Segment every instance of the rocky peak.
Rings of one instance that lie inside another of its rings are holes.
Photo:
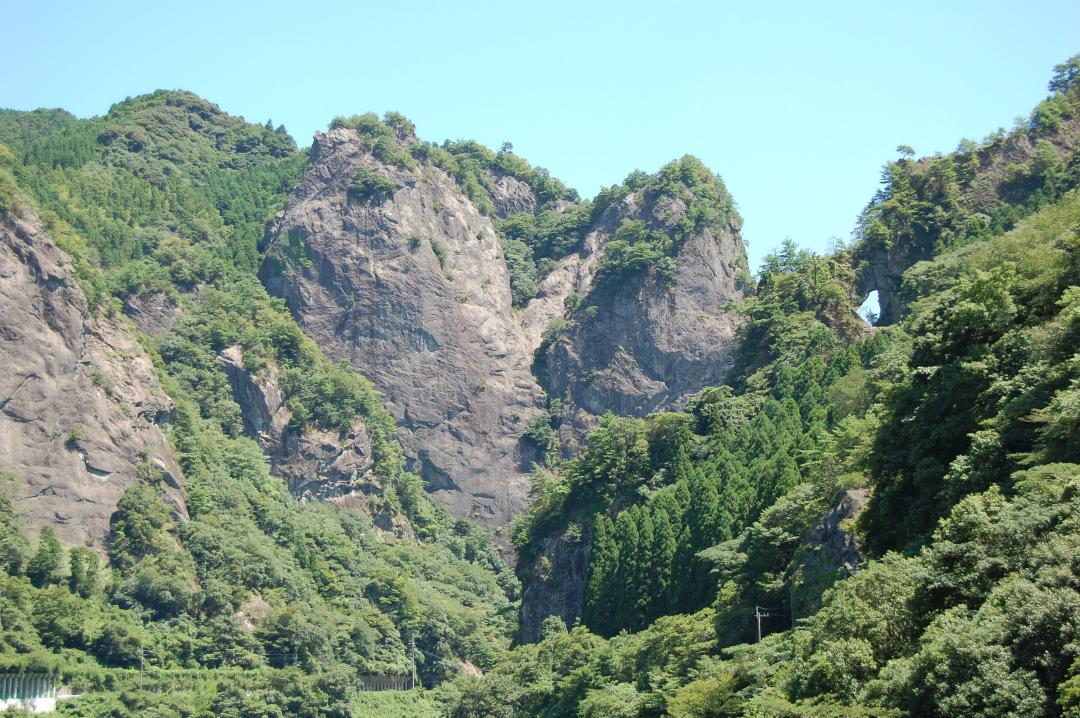
[[[412,158],[407,142],[383,130],[342,126],[316,136],[309,170],[269,232],[268,254],[261,273],[270,291],[285,298],[300,326],[332,357],[348,361],[385,393],[388,406],[401,427],[400,439],[415,468],[456,515],[477,517],[494,525],[505,524],[526,501],[529,448],[519,439],[524,426],[543,406],[543,394],[530,372],[532,356],[527,338],[513,311],[507,270],[493,226],[443,170]]]
[[[730,355],[739,321],[731,306],[742,299],[747,260],[739,232],[740,221],[722,184],[693,158],[682,158],[628,189],[602,212],[585,239],[581,251],[567,258],[545,281],[541,293],[525,311],[526,324],[535,334],[538,323],[549,316],[547,346],[541,347],[540,377],[551,396],[562,400],[562,437],[567,448],[575,447],[600,414],[609,411],[634,417],[680,405],[688,396],[708,385],[720,383],[731,364]],[[560,319],[553,313],[560,293],[562,303],[572,300],[565,319]]]

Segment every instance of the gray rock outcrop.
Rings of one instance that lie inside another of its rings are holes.
[[[520,213],[532,213],[537,209],[538,199],[532,189],[526,182],[502,172],[493,174],[491,185],[491,195],[497,216],[504,219],[512,215]]]
[[[163,335],[174,327],[182,311],[181,307],[164,293],[159,292],[132,296],[125,300],[123,309],[125,314],[131,318],[139,331],[155,337]]]
[[[822,595],[835,581],[845,578],[857,571],[864,559],[857,535],[850,524],[861,514],[870,498],[870,489],[848,489],[843,492],[836,504],[808,533],[788,572],[791,589],[791,604],[793,617],[798,618],[812,614],[820,608]]]
[[[508,274],[491,221],[480,213],[443,170],[424,164],[406,167],[379,160],[363,137],[350,128],[338,128],[316,136],[310,168],[271,229],[268,257],[261,274],[271,292],[285,298],[301,328],[334,359],[343,359],[374,382],[385,395],[388,407],[399,423],[401,443],[414,468],[455,515],[474,517],[498,527],[526,505],[529,447],[520,439],[523,428],[543,407],[543,393],[531,373],[532,352],[512,307]],[[360,197],[348,190],[358,173],[392,182],[393,192],[375,197]],[[401,151],[413,138],[400,138]]]
[[[581,615],[584,604],[590,545],[584,541],[569,541],[561,535],[542,539],[539,546],[539,558],[534,562],[536,575],[523,583],[519,636],[523,642],[531,643],[540,640],[541,625],[547,616],[559,616],[568,627],[573,626]]]
[[[91,314],[67,256],[51,241],[35,216],[0,212],[0,363],[6,370],[0,374],[0,469],[9,480],[3,488],[33,529],[51,525],[63,542],[101,548],[109,530],[110,517],[125,489],[140,478],[161,478],[181,518],[186,515],[181,492],[181,473],[158,424],[169,417],[173,405],[161,387],[152,362],[123,323]]]
[[[234,399],[241,408],[245,434],[257,441],[269,457],[272,473],[282,478],[294,496],[302,500],[326,500],[356,493],[382,495],[383,488],[373,471],[372,442],[363,419],[357,418],[347,433],[308,427],[301,432],[290,426],[292,414],[286,406],[273,365],[255,375],[245,367],[241,348],[233,345],[218,354],[228,376]]]
[[[675,276],[668,280],[642,272],[612,290],[592,291],[587,302],[574,312],[561,336],[546,349],[541,366],[541,381],[551,395],[563,401],[561,436],[565,448],[575,449],[600,415],[608,411],[633,417],[680,406],[686,398],[704,387],[721,383],[731,364],[731,354],[740,321],[731,304],[744,299],[737,275],[746,269],[746,258],[735,214],[716,232],[706,227],[687,238],[675,256]],[[581,255],[570,256],[568,264],[549,275],[541,295],[526,309],[527,326],[536,327],[542,317],[554,315],[548,287],[583,292],[595,272],[595,257],[609,237],[628,219],[671,233],[685,216],[689,206],[681,199],[640,189],[608,208],[587,238]]]

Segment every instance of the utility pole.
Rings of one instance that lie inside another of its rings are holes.
[[[409,637],[409,652],[412,665],[412,670],[409,682],[409,689],[414,688],[417,682],[418,674],[416,659],[416,655],[417,649],[414,635]]]
[[[769,609],[762,609],[762,607],[755,605],[755,615],[757,626],[757,642],[760,642],[762,638],[762,619],[770,616]]]

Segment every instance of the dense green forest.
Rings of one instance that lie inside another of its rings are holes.
[[[139,336],[177,409],[167,431],[184,473],[189,520],[181,522],[163,500],[162,478],[149,461],[114,513],[106,555],[60,544],[48,528],[31,541],[9,496],[0,495],[0,668],[55,672],[89,695],[59,706],[69,716],[446,716],[450,718],[657,718],[907,716],[1080,717],[1080,268],[1080,59],[1079,55],[1055,69],[1047,98],[1015,129],[918,161],[903,147],[860,219],[852,244],[822,256],[785,242],[764,260],[739,311],[740,337],[724,385],[703,389],[680,409],[637,418],[604,415],[579,455],[563,461],[552,452],[533,468],[530,506],[512,524],[515,572],[501,559],[485,529],[448,515],[409,471],[382,398],[367,379],[324,355],[257,280],[262,235],[308,162],[283,128],[245,122],[186,92],[160,92],[118,103],[103,117],[81,120],[62,111],[0,112],[0,212],[31,206],[72,261],[94,312],[118,320],[131,298],[161,295],[183,311],[161,336]],[[584,199],[504,146],[498,153],[473,142],[421,143],[407,118],[390,113],[334,119],[332,126],[356,129],[382,161],[405,167],[422,161],[443,169],[496,225],[516,307],[525,306],[544,277],[612,203],[638,188],[686,198],[688,231],[725,222],[736,210],[722,182],[690,156]],[[380,492],[360,509],[294,499],[245,430],[218,352],[240,345],[250,368],[277,370],[294,427],[345,431],[360,417],[370,431]],[[636,271],[670,272],[680,239],[629,221],[605,245],[592,290],[598,293]],[[584,584],[579,616],[544,619],[536,643],[516,641],[521,594],[570,569],[551,558],[555,543],[583,559]],[[500,212],[496,179],[502,175],[525,183],[539,201],[531,212]],[[415,675],[424,688],[401,693],[355,694],[361,674]],[[895,298],[880,326],[870,326],[855,313],[870,288]],[[374,527],[375,514],[408,523],[416,540],[390,540]],[[349,192],[364,201],[379,195],[381,175],[356,176]],[[845,549],[814,543],[831,516]],[[558,421],[557,406],[537,426]]]

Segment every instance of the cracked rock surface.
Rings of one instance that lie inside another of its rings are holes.
[[[181,473],[158,423],[170,416],[173,405],[161,387],[151,361],[122,320],[92,316],[67,256],[52,242],[35,216],[0,213],[0,367],[0,465],[5,489],[25,522],[35,531],[49,524],[63,542],[102,548],[116,504],[125,489],[142,474],[162,479],[180,517],[186,516],[181,494]]]
[[[336,360],[345,360],[376,384],[400,427],[399,437],[412,466],[455,515],[472,517],[496,526],[505,524],[525,505],[528,489],[527,466],[530,450],[520,436],[528,420],[542,412],[544,395],[531,372],[532,349],[512,306],[508,272],[493,227],[442,170],[424,165],[405,168],[378,160],[353,129],[339,128],[316,136],[311,167],[271,230],[270,254],[261,274],[271,292],[284,297],[301,328]],[[349,185],[360,170],[387,178],[397,187],[390,197],[360,199],[349,195]]]

